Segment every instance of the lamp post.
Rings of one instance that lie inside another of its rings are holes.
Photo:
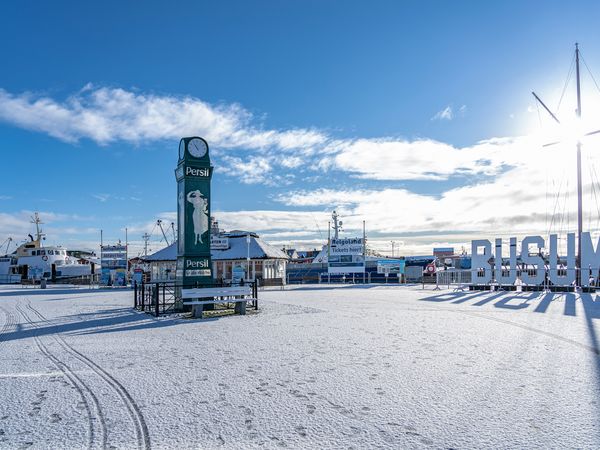
[[[392,250],[392,259],[394,256],[394,251],[395,241],[391,240],[393,241],[389,241],[391,242]]]
[[[250,255],[249,248],[251,240],[250,235],[251,234],[247,234],[246,236],[247,250],[247,256],[246,260],[247,264],[247,269],[246,273],[248,282],[250,279]]]

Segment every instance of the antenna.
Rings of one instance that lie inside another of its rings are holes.
[[[168,245],[170,245],[169,241],[165,232],[162,225],[162,220],[160,219],[157,220],[157,225],[158,225],[160,229],[167,244]]]
[[[45,235],[42,231],[40,227],[41,224],[43,224],[37,212],[35,212],[33,217],[32,215],[31,219],[31,223],[35,224],[36,226],[36,240],[40,243],[42,239]]]
[[[339,220],[339,216],[335,209],[332,213],[332,217],[333,221],[332,229],[334,230],[334,239],[338,239],[339,237],[339,231],[342,231],[342,227],[343,221]]]
[[[9,248],[12,241],[13,240],[12,237],[8,237],[2,244],[3,247],[5,243],[6,245],[6,254],[8,255]]]
[[[144,256],[147,256],[148,250],[148,243],[151,236],[150,236],[146,231],[142,237],[142,238],[144,241]]]
[[[173,236],[173,241],[174,243],[177,239],[177,233],[175,229],[175,225],[174,222],[171,222],[171,228]]]

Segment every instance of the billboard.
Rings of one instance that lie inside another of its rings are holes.
[[[365,242],[363,238],[341,238],[337,239],[331,239],[328,258],[328,274],[365,273],[365,267],[364,246]]]
[[[404,274],[405,268],[405,260],[383,259],[385,260],[377,260],[377,274],[388,274],[392,273],[399,274]]]
[[[127,272],[127,245],[108,245],[101,247],[101,284],[109,286],[126,286],[127,282],[126,272]]]
[[[211,235],[211,239],[210,246],[211,250],[225,250],[229,249],[229,241],[228,237],[222,237]]]

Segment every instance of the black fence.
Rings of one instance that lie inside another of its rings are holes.
[[[167,281],[134,283],[134,308],[141,311],[158,316],[171,313],[185,312],[186,310],[183,305],[180,295],[182,289],[228,287],[232,285],[222,282],[217,282],[209,284],[180,284],[173,280]],[[258,296],[257,281],[246,284],[251,286],[252,295],[252,299],[247,302],[250,307],[258,311]],[[205,305],[207,309],[213,306],[215,310],[220,309],[234,309],[228,303],[217,305]]]

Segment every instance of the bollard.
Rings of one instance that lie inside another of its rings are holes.
[[[256,280],[253,284],[253,288],[252,295],[256,300],[255,301],[255,310],[258,310],[258,291],[257,282]]]
[[[246,313],[246,303],[248,302],[243,301],[241,302],[236,302],[235,305],[235,313],[242,315],[245,315]]]
[[[158,283],[156,283],[155,290],[155,316],[158,317],[159,317],[159,287]]]

